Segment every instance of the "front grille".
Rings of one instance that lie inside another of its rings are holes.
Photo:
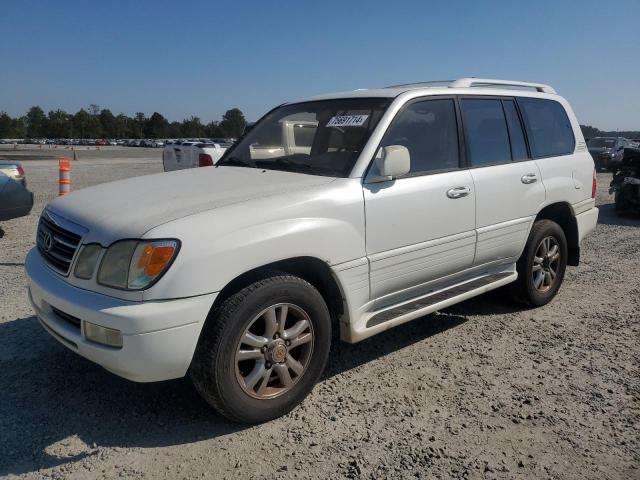
[[[52,310],[55,315],[62,320],[71,325],[79,329],[81,324],[81,320],[77,318],[63,312],[53,307],[51,307]]]
[[[63,274],[67,274],[76,251],[80,245],[81,235],[73,232],[63,227],[57,222],[45,211],[40,218],[37,233],[37,248],[46,261],[55,269]]]

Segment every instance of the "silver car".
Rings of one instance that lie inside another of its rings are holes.
[[[25,172],[20,162],[14,161],[10,161],[0,160],[0,173],[1,173],[11,178],[20,183],[26,188],[26,177]]]

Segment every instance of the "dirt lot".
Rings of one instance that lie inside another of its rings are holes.
[[[138,385],[119,378],[68,351],[41,329],[26,299],[23,259],[33,243],[38,214],[57,191],[56,150],[31,152],[0,151],[0,156],[21,155],[23,162],[38,203],[30,216],[1,224],[6,233],[0,244],[0,476],[92,479],[117,477],[138,478],[385,478],[556,478],[627,479],[640,477],[640,219],[616,216],[607,191],[610,175],[599,175],[600,225],[584,243],[581,267],[569,269],[565,284],[552,305],[529,311],[509,302],[499,291],[416,321],[356,345],[335,344],[325,376],[304,404],[285,417],[261,426],[246,427],[231,424],[215,414],[198,397],[187,380]],[[80,151],[80,160],[72,165],[73,188],[161,171],[159,150],[109,148],[99,151]]]

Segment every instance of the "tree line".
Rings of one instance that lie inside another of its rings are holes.
[[[640,139],[640,131],[603,131],[598,129],[598,128],[586,125],[580,125],[583,135],[587,139],[598,137],[623,137],[629,139]]]
[[[53,139],[64,138],[84,139],[121,138],[238,138],[242,133],[247,123],[243,114],[237,107],[227,110],[220,121],[214,121],[204,124],[198,116],[193,116],[180,122],[167,120],[162,114],[155,112],[148,117],[142,111],[131,117],[122,113],[115,115],[108,109],[92,104],[86,109],[82,108],[73,115],[61,109],[49,111],[47,115],[40,106],[34,106],[22,117],[13,118],[5,112],[0,112],[0,138],[49,138]]]
[[[176,121],[170,122],[157,111],[148,117],[142,112],[137,112],[133,118],[122,113],[115,115],[108,109],[101,109],[98,105],[92,104],[86,110],[82,108],[74,114],[70,114],[61,109],[49,111],[47,115],[39,106],[32,106],[25,116],[13,118],[5,112],[0,112],[0,138],[90,138],[94,139],[109,138],[238,138],[242,133],[247,123],[243,114],[237,107],[227,110],[220,121],[214,121],[204,124],[199,117],[193,116],[180,122]],[[581,124],[583,135],[587,138],[610,136],[620,136],[632,139],[640,138],[640,131],[602,131],[595,127]]]

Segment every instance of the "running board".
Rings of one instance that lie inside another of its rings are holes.
[[[406,315],[417,313],[422,310],[427,310],[437,304],[459,297],[463,297],[467,294],[473,291],[496,284],[496,288],[517,277],[516,272],[500,272],[475,279],[431,294],[420,298],[382,311],[374,315],[367,321],[366,326],[368,328],[374,327]],[[483,291],[487,291],[493,288],[487,288]],[[466,298],[461,298],[460,301],[464,300]]]

